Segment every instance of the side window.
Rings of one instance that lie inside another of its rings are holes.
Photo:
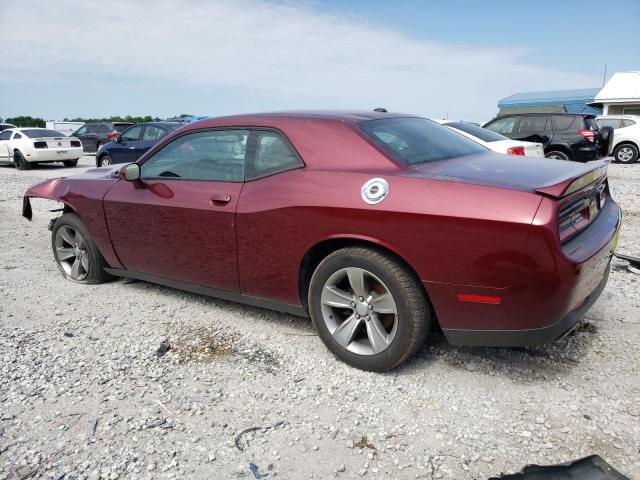
[[[9,130],[6,130],[0,133],[0,141],[9,140],[13,132]]]
[[[547,125],[548,117],[546,116],[522,116],[519,123],[518,128],[518,133],[527,133],[540,132],[545,131]]]
[[[82,135],[87,133],[87,126],[83,126],[74,134],[78,135]]]
[[[244,180],[244,170],[248,136],[249,132],[245,130],[215,130],[192,133],[181,136],[170,142],[141,165],[141,177],[145,179],[156,178],[183,178],[187,179],[238,182]]]
[[[507,117],[498,119],[491,123],[486,126],[488,129],[498,133],[505,134],[511,134],[513,131],[514,125],[516,121],[516,117]]]
[[[621,127],[627,127],[636,124],[636,122],[632,120],[626,119],[621,120],[621,124],[622,123]]]
[[[100,129],[99,131],[98,125],[88,125],[87,128],[87,133],[93,134],[95,133],[99,133]]]
[[[157,129],[159,130],[157,138],[157,140],[159,140],[167,135],[168,135],[169,131],[161,130],[163,129]]]
[[[158,128],[153,126],[146,126],[145,129],[142,139],[143,140],[155,140],[159,138],[159,132],[161,132],[162,131]]]
[[[13,137],[13,139],[21,139],[22,137],[23,136],[19,133],[17,131]]]
[[[572,125],[577,117],[572,116],[552,115],[553,131],[563,131],[569,129]]]
[[[255,155],[250,156],[247,165],[245,178],[248,180],[300,167],[302,164],[299,158],[284,139],[278,134],[274,132],[262,131],[254,131],[256,137],[255,144]]]
[[[138,141],[142,127],[137,126],[127,130],[121,134],[120,139],[121,137],[121,141]]]
[[[614,128],[620,128],[621,120],[617,119],[599,119],[598,118],[597,123],[599,127],[605,127],[605,126]]]

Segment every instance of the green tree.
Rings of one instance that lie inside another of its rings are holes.
[[[29,116],[19,116],[15,117],[6,119],[6,122],[15,125],[19,127],[36,127],[43,128],[46,126],[46,122],[41,118],[36,118]]]

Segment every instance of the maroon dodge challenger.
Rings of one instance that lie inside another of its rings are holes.
[[[605,160],[581,164],[566,161],[497,154],[436,123],[415,116],[373,112],[298,112],[232,116],[199,121],[174,131],[131,165],[92,169],[83,174],[48,180],[31,187],[24,196],[23,216],[32,218],[30,198],[39,197],[62,202],[64,213],[51,223],[53,255],[64,277],[76,282],[97,285],[113,276],[127,277],[298,315],[309,315],[322,340],[336,356],[355,367],[379,372],[396,367],[417,351],[436,323],[454,345],[514,346],[535,345],[556,340],[571,331],[604,289],[620,227],[621,211],[609,194]]]

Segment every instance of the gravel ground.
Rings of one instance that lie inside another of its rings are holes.
[[[34,200],[34,222],[20,218],[21,196],[29,184],[90,166],[94,159],[85,156],[77,169],[43,166],[28,172],[0,167],[0,271],[0,478],[254,478],[250,462],[272,478],[426,478],[485,479],[503,472],[516,472],[528,463],[558,463],[597,453],[631,478],[640,478],[640,276],[626,270],[626,263],[614,260],[609,285],[576,332],[559,343],[537,348],[454,348],[435,335],[410,362],[388,374],[365,373],[338,362],[321,344],[308,320],[181,292],[141,282],[119,280],[102,286],[83,286],[64,281],[53,262],[48,229],[50,201]],[[611,189],[624,211],[625,226],[618,251],[640,256],[640,165],[610,167]],[[172,349],[158,357],[158,348],[167,339]],[[251,427],[264,427],[238,435]]]

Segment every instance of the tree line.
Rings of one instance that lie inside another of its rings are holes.
[[[126,116],[116,116],[97,118],[83,118],[79,117],[75,118],[65,118],[61,121],[90,123],[107,122],[126,122],[139,123],[155,121],[160,121],[161,119],[156,116],[132,116],[128,115]],[[24,116],[17,116],[9,118],[3,120],[0,116],[0,122],[12,124],[21,127],[34,127],[45,128],[47,122],[43,119],[38,117]],[[191,114],[182,114],[175,117],[182,118],[189,117]]]

